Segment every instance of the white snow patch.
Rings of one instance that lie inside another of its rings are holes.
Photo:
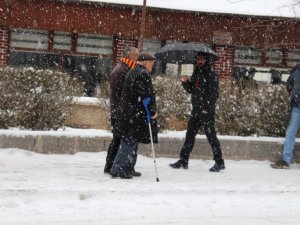
[[[142,172],[142,177],[130,180],[112,179],[103,173],[106,153],[78,153],[74,155],[44,155],[18,149],[0,149],[0,212],[1,224],[10,225],[52,225],[56,224],[71,225],[130,225],[134,224],[143,225],[157,224],[162,225],[197,225],[201,224],[210,225],[232,225],[236,224],[251,225],[257,224],[270,225],[276,225],[280,224],[291,225],[299,224],[300,220],[300,165],[293,165],[290,170],[275,170],[270,168],[268,161],[226,161],[226,169],[220,173],[209,173],[208,168],[213,165],[213,161],[191,160],[189,170],[178,170],[172,169],[167,165],[175,159],[157,158],[157,165],[160,182],[155,182],[153,159],[139,155],[136,170]]]

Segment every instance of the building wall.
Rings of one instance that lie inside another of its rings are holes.
[[[79,33],[96,33],[106,35],[113,35],[129,37],[137,37],[137,31],[139,15],[132,15],[132,10],[127,8],[117,8],[93,4],[93,5],[81,3],[68,3],[49,1],[39,1],[15,0],[11,7],[11,14],[10,27],[17,27],[36,29],[56,30],[59,31],[71,32],[75,31]]]
[[[298,41],[296,34],[300,35],[300,24],[299,20],[279,18],[252,17],[225,15],[217,15],[201,13],[147,8],[146,29],[145,37],[154,39],[200,41],[213,45],[212,40],[215,31],[228,32],[232,34],[232,45],[240,45],[256,47],[260,47],[276,45],[289,45]],[[78,32],[97,33],[105,35],[114,35],[132,38],[138,38],[140,30],[141,8],[127,6],[129,7],[98,4],[70,3],[43,1],[13,0],[10,6],[11,8],[10,26],[15,27],[46,29],[51,29],[71,32],[76,29]]]
[[[121,56],[121,54],[126,46],[137,47],[138,41],[134,39],[130,39],[119,37],[115,37],[114,40],[115,43],[114,44],[115,48],[114,53],[115,51],[114,61],[117,62],[120,60]]]
[[[221,79],[229,79],[231,78],[232,70],[234,63],[233,58],[234,60],[234,48],[232,47],[222,46],[224,47],[218,46],[216,47],[215,48],[215,52],[219,55],[220,59],[214,63],[214,68],[215,70],[219,75]]]
[[[234,46],[246,46],[263,49],[272,47],[289,48],[299,47],[300,25],[299,20],[287,18],[254,17],[246,16],[213,14],[162,9],[147,8],[145,38],[161,40],[189,41],[206,43],[213,46],[220,56],[220,60],[215,63],[215,69],[220,73],[222,77],[230,77],[233,64]],[[140,33],[141,7],[127,6],[123,6],[99,3],[64,3],[60,1],[11,0],[0,3],[0,10],[5,13],[0,15],[0,26],[4,26],[12,28],[19,28],[40,29],[78,33],[95,33],[103,35],[107,35],[126,40],[130,40],[134,43],[138,40]],[[216,32],[222,33],[226,33],[229,39],[227,43],[215,43]],[[115,61],[122,49],[115,45]],[[281,67],[287,67],[283,63]]]
[[[9,34],[8,30],[3,26],[0,26],[0,66],[6,66],[8,63],[8,50]]]

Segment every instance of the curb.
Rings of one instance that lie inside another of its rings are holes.
[[[0,148],[17,148],[45,154],[74,154],[78,152],[98,152],[107,150],[111,140],[111,135],[103,136],[82,136],[70,135],[66,136],[62,135],[47,135],[42,133],[35,132],[31,135],[30,132],[20,135],[16,135],[10,132],[1,132],[0,137]],[[223,153],[224,159],[237,160],[268,160],[273,161],[278,159],[282,149],[284,138],[263,138],[241,137],[234,139],[222,135],[219,139]],[[159,143],[154,145],[156,157],[163,157],[178,158],[182,146],[184,142],[184,138],[171,138],[163,135],[159,135]],[[191,157],[191,158],[200,159],[212,159],[211,148],[205,136],[198,134]],[[139,154],[148,156],[152,156],[151,144],[139,144]],[[300,162],[300,143],[296,143],[294,153],[294,162]]]

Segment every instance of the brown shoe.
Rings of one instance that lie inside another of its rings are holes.
[[[286,162],[282,160],[280,160],[270,165],[272,168],[277,169],[289,169],[289,164]]]

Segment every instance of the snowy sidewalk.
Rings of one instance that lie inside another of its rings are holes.
[[[189,170],[175,170],[168,167],[169,163],[175,159],[158,158],[157,163],[160,182],[155,182],[154,168],[152,158],[139,156],[136,170],[142,172],[142,177],[130,180],[112,179],[107,175],[102,174],[106,152],[90,153],[78,153],[74,155],[46,155],[18,149],[0,149],[0,224],[7,225],[138,225],[164,224],[181,225],[237,225],[293,225],[300,224],[300,167],[297,163],[288,170],[276,170],[269,168],[269,161],[226,161],[226,170],[219,173],[209,173],[208,169],[213,163],[212,161],[198,160],[191,160]]]

